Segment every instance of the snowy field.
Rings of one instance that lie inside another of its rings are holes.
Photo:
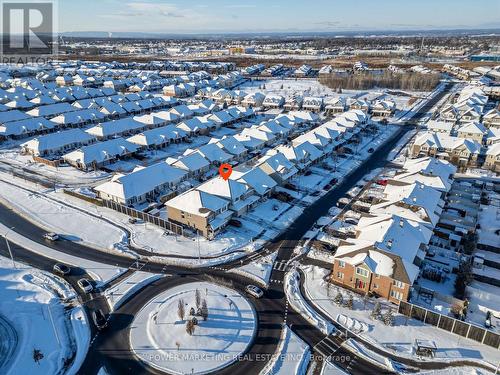
[[[306,373],[310,358],[310,347],[286,325],[283,328],[279,344],[276,352],[266,366],[260,373],[260,375],[302,375]]]
[[[154,367],[167,372],[177,374],[200,374],[221,369],[236,361],[241,354],[245,351],[254,339],[257,324],[255,311],[248,301],[238,293],[225,287],[209,283],[191,283],[175,287],[162,293],[150,301],[136,316],[131,326],[130,341],[135,354],[143,361]],[[191,307],[196,310],[196,290],[199,290],[200,300],[205,301],[208,308],[208,317],[206,321],[198,315],[198,324],[191,336],[186,332],[186,321],[189,317]],[[182,320],[179,316],[179,304],[183,305],[185,311]]]
[[[413,341],[418,338],[434,341],[437,346],[436,358],[443,360],[457,360],[465,358],[487,362],[496,365],[500,359],[500,351],[493,348],[436,328],[413,319],[408,319],[396,313],[394,326],[387,326],[382,321],[371,319],[370,315],[374,305],[370,301],[365,308],[363,299],[353,292],[354,302],[354,309],[350,311],[347,307],[339,306],[333,302],[337,292],[337,287],[324,281],[323,277],[329,274],[329,270],[313,266],[304,267],[306,293],[315,306],[332,319],[342,324],[346,324],[348,328],[353,328],[353,326],[362,327],[359,331],[359,336],[387,351],[402,356],[413,357]],[[387,306],[395,307],[386,301],[382,301],[382,312]],[[340,289],[344,296],[344,301],[348,296],[348,291]],[[348,317],[348,323],[346,323],[342,316]]]
[[[10,345],[16,347],[4,363],[0,357],[0,373],[12,375],[23,374],[75,374],[79,368],[87,352],[90,340],[90,331],[86,316],[81,307],[76,301],[76,294],[69,284],[63,280],[45,272],[17,263],[17,268],[13,269],[10,260],[0,257],[0,317],[11,325],[15,331],[17,338],[10,341]],[[42,357],[37,363],[34,359],[35,350],[39,351]],[[68,370],[64,370],[65,361],[69,361]],[[2,335],[2,340],[7,339]],[[74,360],[70,360],[74,355]]]
[[[67,239],[76,242],[81,242],[94,247],[105,249],[123,249],[127,247],[127,234],[122,230],[100,219],[55,201],[40,193],[34,193],[13,184],[5,182],[6,177],[2,173],[0,183],[0,199],[16,209],[16,212],[18,212],[37,225],[43,227],[48,231],[52,231],[61,235]]]

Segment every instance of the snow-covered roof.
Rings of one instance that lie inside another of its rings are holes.
[[[96,139],[95,137],[85,132],[80,129],[73,129],[69,130],[53,133],[35,138],[20,145],[23,147],[40,153],[46,151],[54,150],[58,150],[68,145],[81,142],[82,143],[90,142]]]
[[[207,217],[214,212],[228,208],[229,202],[226,200],[211,194],[202,191],[191,189],[184,193],[177,196],[166,202],[166,206],[175,208],[179,210],[199,216]]]
[[[126,200],[134,197],[138,197],[148,193],[166,184],[176,184],[183,180],[187,173],[180,169],[169,165],[165,162],[161,162],[147,167],[138,167],[133,172],[126,175],[117,175],[113,177],[111,181],[98,185],[95,190]]]
[[[254,168],[249,171],[243,172],[233,171],[230,178],[245,183],[256,191],[257,194],[262,195],[266,194],[272,189],[277,186],[277,183],[270,177],[260,168]]]
[[[234,203],[247,193],[249,187],[244,183],[240,182],[230,179],[226,180],[219,176],[214,178],[213,178],[202,184],[195,189],[223,198],[227,199]]]
[[[125,118],[101,123],[87,130],[87,134],[88,133],[97,137],[108,137],[116,135],[120,135],[129,132],[138,131],[146,128],[148,126],[130,117]]]
[[[9,122],[2,125],[0,125],[0,135],[7,136],[18,136],[24,134],[29,134],[33,132],[38,132],[49,129],[54,129],[57,125],[46,119],[42,117],[38,117],[34,118],[29,118],[21,120]]]
[[[101,142],[80,148],[63,156],[66,161],[78,162],[89,166],[92,162],[100,163],[110,159],[114,159],[115,157],[129,154],[135,152],[139,149],[139,146],[120,138],[102,142]]]
[[[183,138],[187,136],[187,133],[173,125],[165,126],[149,130],[143,132],[135,135],[131,137],[127,138],[128,141],[139,145],[145,146],[160,145],[174,140]]]

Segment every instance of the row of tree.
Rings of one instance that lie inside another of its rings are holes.
[[[413,72],[396,73],[388,71],[375,74],[370,72],[366,72],[344,75],[334,73],[327,75],[323,75],[319,78],[319,82],[330,88],[338,90],[339,88],[357,90],[361,90],[377,88],[383,88],[422,91],[432,91],[438,83],[440,79],[440,74],[424,74]]]

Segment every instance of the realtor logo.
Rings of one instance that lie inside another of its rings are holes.
[[[2,1],[1,11],[2,29],[1,52],[3,62],[10,62],[9,58],[17,56],[23,61],[13,61],[16,62],[32,62],[40,57],[40,55],[51,55],[56,53],[55,48],[57,45],[54,40],[55,36],[54,23],[54,4],[51,2],[26,2]]]

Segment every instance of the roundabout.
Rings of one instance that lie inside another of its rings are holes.
[[[137,314],[130,328],[130,346],[137,357],[150,366],[162,371],[174,374],[203,374],[219,370],[238,360],[249,349],[257,330],[257,317],[251,304],[239,293],[226,287],[207,282],[195,282],[176,286],[159,294],[148,302]]]

